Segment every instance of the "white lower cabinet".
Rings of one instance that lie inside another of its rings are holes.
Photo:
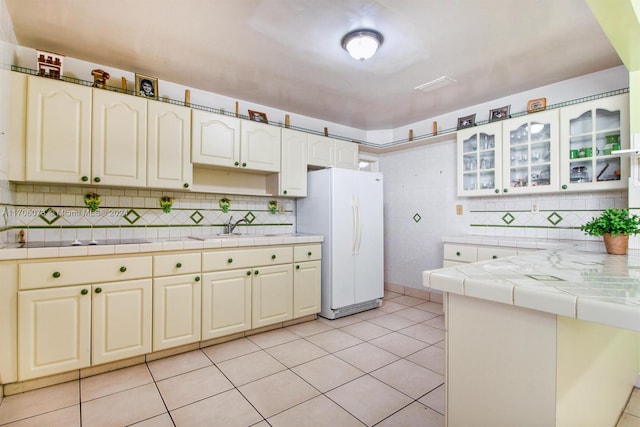
[[[202,277],[202,339],[207,340],[251,329],[251,270],[242,269],[228,271],[205,273]]]
[[[321,310],[321,244],[314,244],[312,245],[301,245],[294,248],[293,292],[293,318],[297,318],[317,313]]]
[[[201,291],[200,276],[193,274],[154,278],[153,283],[153,351],[156,351],[200,341],[201,337]]]
[[[20,381],[126,358],[151,352],[151,278],[131,281],[31,290],[18,292],[18,380]]]
[[[253,269],[252,290],[252,328],[257,328],[284,321],[293,319],[293,295],[292,264],[283,264],[285,265],[269,266]]]
[[[448,267],[456,265],[502,258],[525,253],[536,249],[525,249],[510,247],[504,247],[480,245],[449,243],[444,243],[444,250],[443,267]]]

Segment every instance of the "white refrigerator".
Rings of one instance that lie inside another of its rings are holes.
[[[383,225],[383,177],[381,173],[332,168],[308,172],[308,197],[297,199],[297,211],[296,220],[298,233],[323,234],[322,252],[322,267],[321,316],[333,319],[381,306],[384,290]]]

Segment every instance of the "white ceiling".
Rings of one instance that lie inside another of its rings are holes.
[[[395,128],[465,107],[622,64],[584,0],[110,0],[5,0],[19,45],[56,52],[95,63],[158,77],[162,80],[361,129],[371,130]],[[361,63],[351,58],[339,45],[344,33],[360,27],[374,28],[384,34],[385,41],[374,58]],[[430,92],[416,91],[414,87],[445,75],[458,82]]]

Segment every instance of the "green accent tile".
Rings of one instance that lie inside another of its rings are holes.
[[[133,224],[138,221],[141,217],[134,209],[130,209],[123,217],[129,224]]]
[[[557,213],[558,212],[554,212],[548,216],[547,219],[551,224],[556,225],[562,221],[563,219],[564,218]]]
[[[413,216],[413,220],[417,223],[421,220],[421,216],[417,213]]]
[[[54,223],[61,217],[57,212],[56,210],[52,208],[48,208],[48,209],[43,212],[43,213],[39,215],[40,220],[41,219],[49,225],[53,224]]]
[[[504,215],[503,215],[501,219],[508,225],[512,223],[515,219],[515,217],[509,212],[508,212]]]
[[[566,280],[550,275],[524,275],[538,281],[564,281]]]
[[[250,211],[244,216],[244,219],[248,222],[246,223],[252,224],[253,222],[256,218],[254,214]]]
[[[204,218],[204,217],[197,209],[190,217],[190,218],[195,224],[199,224]]]

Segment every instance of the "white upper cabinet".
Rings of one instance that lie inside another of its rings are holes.
[[[357,144],[347,141],[340,140],[318,135],[308,134],[308,165],[314,167],[326,168],[327,167],[336,167],[357,170],[359,161],[359,148]]]
[[[357,170],[359,161],[359,148],[357,144],[352,142],[340,140],[335,140],[335,145],[336,161],[335,166],[339,168],[350,169]]]
[[[27,84],[26,159],[25,179],[30,181],[67,183],[78,184],[88,180],[91,173],[91,115],[92,89],[87,87],[55,80],[29,76]]]
[[[192,182],[191,145],[191,109],[171,104],[150,100],[148,100],[148,131],[147,154],[147,186],[168,189],[183,189],[190,188]]]
[[[492,123],[487,125],[464,129],[457,132],[457,146],[458,154],[457,159],[458,181],[458,196],[487,195],[500,193],[502,188],[502,123]]]
[[[93,95],[92,170],[92,182],[104,185],[145,187],[147,171],[146,143],[147,125],[147,99],[140,97],[136,97],[94,88]]]
[[[241,134],[240,157],[242,167],[253,170],[272,172],[280,172],[280,152],[281,130],[277,127],[258,122],[243,120],[241,126]]]
[[[233,167],[240,167],[240,119],[198,110],[192,110],[192,162],[195,164],[201,164],[214,166]]]
[[[629,148],[629,104],[628,93],[563,108],[560,113],[562,133],[561,157],[564,167],[561,171],[561,190],[577,191],[584,190],[607,190],[624,189],[628,187],[629,165],[628,158],[610,153],[614,150]]]
[[[288,129],[282,129],[281,154],[281,170],[278,178],[278,183],[277,194],[283,196],[302,197],[306,197],[307,193],[307,134],[299,131]]]

